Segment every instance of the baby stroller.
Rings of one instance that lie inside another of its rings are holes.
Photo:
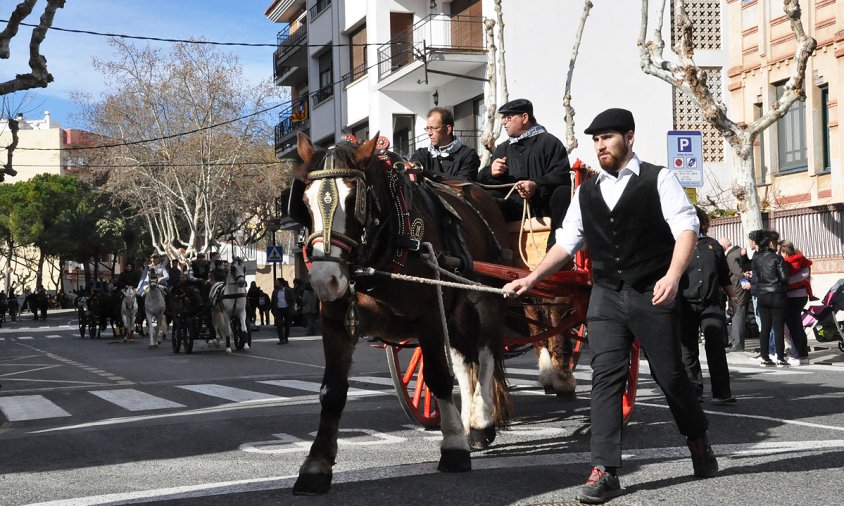
[[[804,327],[811,327],[817,340],[821,342],[829,342],[838,341],[838,348],[844,353],[844,323],[836,321],[835,313],[844,309],[844,279],[840,279],[833,285],[822,299],[822,304],[811,306],[804,310],[802,323]]]

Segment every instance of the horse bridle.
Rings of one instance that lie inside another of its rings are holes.
[[[306,251],[310,262],[329,261],[340,263],[350,263],[349,260],[331,255],[331,246],[337,246],[350,257],[360,246],[360,242],[346,235],[333,230],[334,217],[339,203],[339,193],[336,182],[336,178],[350,178],[356,180],[356,193],[354,215],[357,221],[365,227],[368,219],[368,210],[366,194],[366,180],[364,172],[358,169],[335,167],[335,156],[333,152],[329,152],[324,158],[321,169],[310,172],[307,177],[312,181],[320,181],[317,204],[323,225],[323,229],[315,231],[307,238],[305,245]],[[313,256],[313,246],[318,243],[323,243],[323,256]]]

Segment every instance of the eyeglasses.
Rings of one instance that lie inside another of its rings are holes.
[[[507,113],[502,115],[502,121],[508,121],[514,117],[515,116],[521,116],[528,113]]]
[[[445,125],[441,125],[436,127],[426,126],[424,129],[424,131],[429,132],[437,130],[442,129],[446,126]]]

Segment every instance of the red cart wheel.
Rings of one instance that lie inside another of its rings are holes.
[[[440,427],[440,414],[436,400],[427,386],[424,382],[424,364],[421,347],[407,348],[387,345],[386,349],[388,365],[399,402],[403,410],[410,420],[430,429]],[[407,340],[401,343],[406,344]]]
[[[638,339],[634,339],[631,349],[630,362],[627,385],[623,397],[622,414],[623,412],[623,423],[627,424],[631,417],[633,410],[637,392],[640,361],[640,344]]]

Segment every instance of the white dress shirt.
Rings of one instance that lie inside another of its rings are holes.
[[[699,223],[694,206],[689,201],[675,174],[667,168],[661,168],[657,180],[657,186],[663,217],[668,224],[675,239],[685,230],[692,230],[697,236],[699,229]],[[583,247],[584,240],[583,231],[583,222],[579,195],[581,187],[577,187],[561,227],[555,231],[556,244],[562,246],[572,256]],[[609,209],[613,210],[631,178],[640,176],[640,161],[635,154],[629,163],[614,177],[604,170],[599,168],[597,182],[602,196]]]

